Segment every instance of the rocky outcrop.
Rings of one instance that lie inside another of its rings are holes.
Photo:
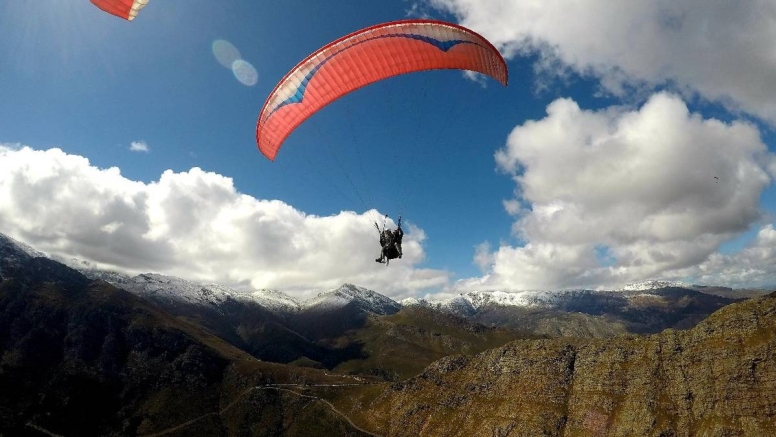
[[[776,436],[776,298],[775,294],[725,307],[691,330],[685,331],[670,330],[651,336],[623,336],[605,340],[522,340],[484,352],[474,357],[447,357],[430,365],[421,375],[393,386],[371,404],[369,413],[376,431],[389,436],[677,436]]]

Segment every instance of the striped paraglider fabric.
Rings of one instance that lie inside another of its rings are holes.
[[[489,76],[506,86],[509,77],[505,61],[496,48],[486,39],[469,29],[455,24],[433,20],[403,20],[376,25],[357,31],[328,44],[310,55],[293,68],[276,86],[267,99],[258,117],[256,132],[256,138],[259,149],[269,160],[274,160],[282,144],[292,131],[314,113],[338,98],[361,87],[389,77],[417,71],[440,69],[458,69],[478,72]]]
[[[97,7],[106,12],[121,18],[131,21],[135,18],[140,10],[145,7],[149,0],[89,0]]]

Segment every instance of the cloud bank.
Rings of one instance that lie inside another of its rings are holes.
[[[494,155],[499,169],[511,176],[515,183],[515,197],[504,202],[507,212],[515,216],[513,232],[522,245],[501,244],[495,251],[485,244],[477,249],[474,262],[484,270],[484,277],[461,280],[454,287],[459,290],[491,288],[510,290],[621,286],[629,282],[657,278],[694,280],[723,285],[751,286],[776,284],[776,240],[772,225],[764,226],[752,246],[733,256],[716,253],[721,244],[766,221],[760,206],[760,194],[776,175],[776,157],[768,151],[755,126],[741,121],[726,123],[692,114],[678,96],[661,92],[653,96],[639,109],[615,107],[597,111],[582,110],[572,99],[559,99],[547,106],[547,117],[517,126],[508,137],[507,144]]]
[[[404,255],[401,263],[394,263],[389,268],[374,262],[380,248],[370,219],[381,214],[373,210],[360,214],[349,211],[326,217],[306,214],[279,200],[258,199],[237,191],[230,178],[196,168],[180,173],[165,171],[158,180],[147,184],[125,178],[118,168],[99,169],[84,157],[68,154],[59,149],[36,150],[26,147],[0,145],[0,231],[51,255],[88,261],[101,267],[131,273],[154,271],[194,280],[217,282],[241,288],[276,288],[302,297],[349,282],[375,289],[397,298],[413,295],[424,289],[442,286],[448,282],[448,272],[417,268],[425,256],[423,248],[424,231],[408,225],[403,243]]]

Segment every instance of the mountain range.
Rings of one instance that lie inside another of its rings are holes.
[[[398,302],[377,292],[351,284],[344,284],[338,288],[327,291],[305,301],[301,301],[278,290],[262,289],[248,292],[236,290],[220,284],[194,282],[175,277],[152,273],[143,274],[132,277],[118,273],[91,268],[89,264],[73,260],[58,260],[79,271],[91,279],[100,279],[138,295],[159,301],[164,299],[207,306],[217,306],[228,300],[254,303],[278,315],[285,315],[309,311],[334,310],[352,303],[364,311],[375,314],[389,314],[406,307],[420,306],[443,312],[469,317],[496,307],[512,307],[533,310],[559,310],[564,312],[600,315],[615,307],[626,307],[649,306],[649,298],[671,307],[671,302],[662,302],[678,294],[697,296],[713,295],[730,301],[709,300],[719,302],[723,305],[733,301],[766,294],[768,290],[748,289],[732,289],[727,287],[696,285],[675,281],[660,281],[654,280],[630,284],[619,290],[596,290],[578,289],[574,290],[506,292],[495,290],[462,293],[452,298],[440,299],[406,298]],[[31,251],[38,256],[46,256],[25,245],[25,250]],[[655,326],[656,332],[665,327]]]
[[[179,278],[149,273],[132,277],[88,268],[79,268],[79,263],[70,263],[91,279],[102,279],[116,286],[149,299],[170,305],[188,304],[216,308],[227,303],[254,304],[283,319],[312,319],[323,313],[337,312],[347,307],[359,314],[388,315],[409,307],[421,307],[466,318],[482,324],[528,330],[538,335],[559,336],[604,337],[626,333],[655,333],[667,328],[685,329],[692,326],[722,306],[750,297],[766,294],[765,290],[735,290],[724,287],[693,285],[679,282],[651,281],[628,285],[622,290],[593,290],[529,291],[520,292],[482,291],[463,293],[451,298],[436,300],[409,298],[397,302],[377,292],[351,284],[344,284],[339,288],[327,291],[305,301],[300,301],[280,291],[263,289],[250,292],[241,292],[222,285],[195,283]],[[332,330],[318,326],[328,333]],[[348,326],[333,330],[340,332]]]
[[[746,299],[765,292],[673,283],[646,283],[615,291],[574,290],[507,293],[497,291],[466,293],[444,301],[413,299],[397,302],[372,290],[348,284],[301,302],[277,290],[238,291],[216,284],[203,284],[152,273],[130,276],[97,270],[74,260],[63,264],[0,234],[0,394],[0,435],[573,435],[763,435],[776,410],[772,380],[773,298]],[[702,386],[703,378],[733,378],[740,381]],[[631,378],[649,389],[640,397]],[[584,412],[571,405],[581,402],[587,406]],[[624,423],[638,423],[629,434]],[[531,412],[529,420],[514,412]]]

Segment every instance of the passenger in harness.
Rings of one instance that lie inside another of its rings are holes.
[[[402,258],[402,249],[401,244],[404,232],[401,228],[401,217],[399,217],[397,229],[393,231],[384,228],[381,232],[376,222],[375,225],[379,233],[379,240],[381,247],[380,257],[375,260],[377,262],[384,263],[388,266],[390,259]]]

